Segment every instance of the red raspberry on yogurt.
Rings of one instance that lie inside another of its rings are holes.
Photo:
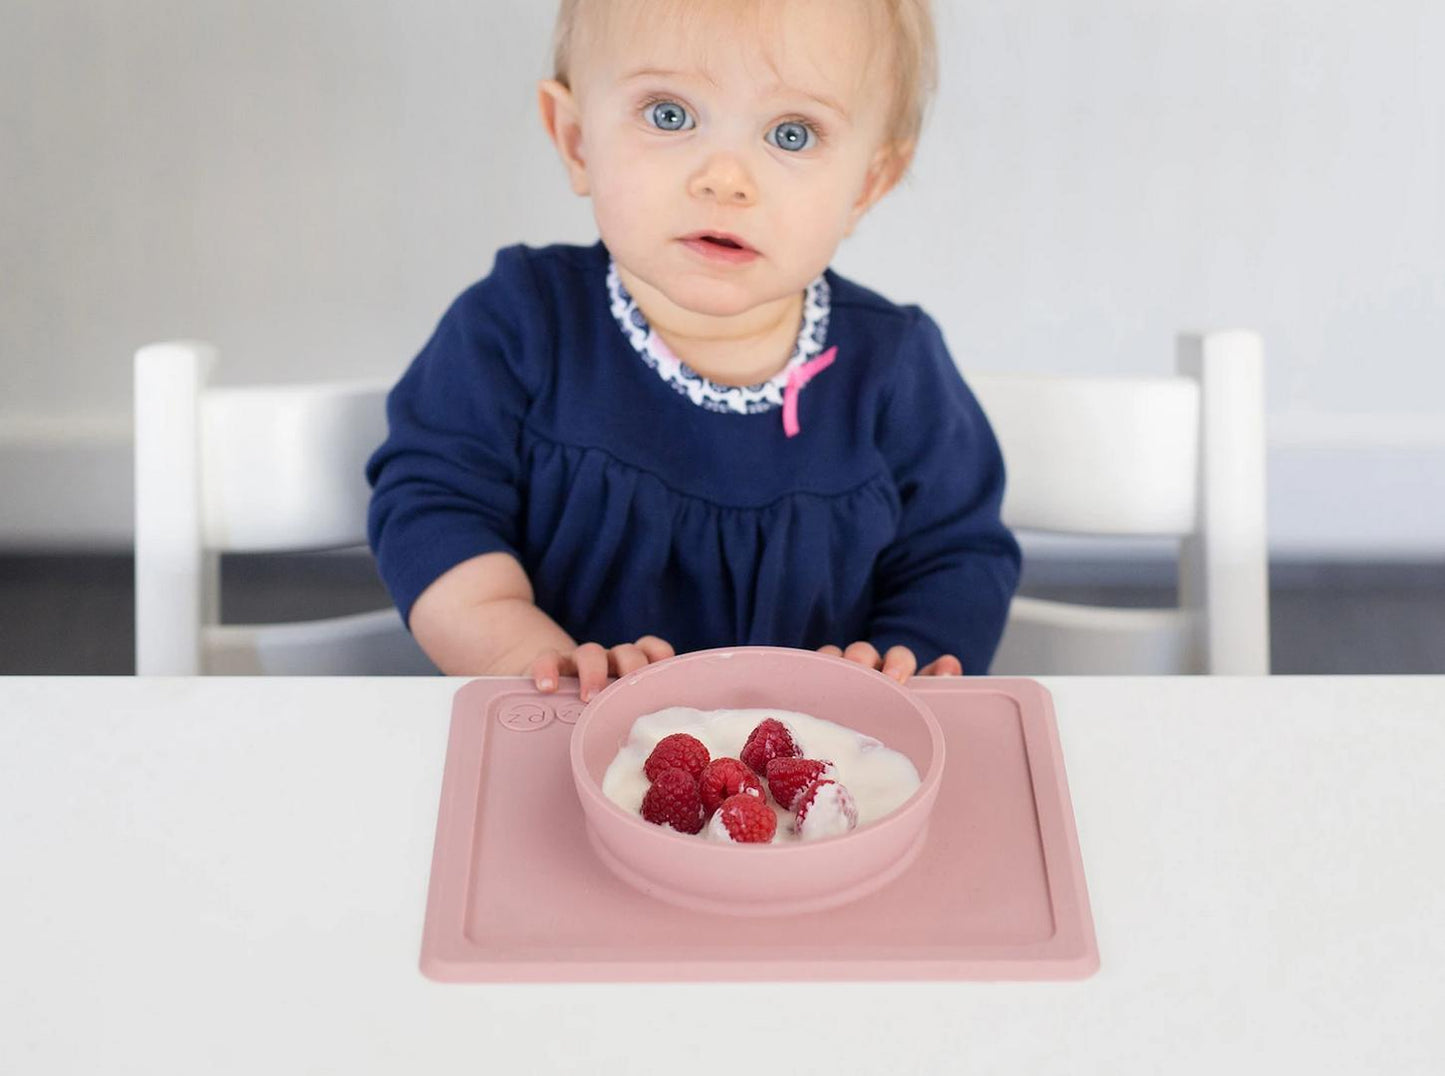
[[[833,775],[833,768],[831,762],[797,758],[775,758],[767,763],[766,776],[769,790],[777,804],[786,810],[795,810],[803,795],[813,783],[822,777]]]
[[[681,833],[696,834],[701,830],[706,819],[696,779],[684,769],[673,768],[661,770],[644,796],[641,806],[642,817],[651,823],[668,826]]]
[[[710,754],[707,748],[700,740],[686,733],[676,733],[664,737],[658,742],[644,764],[644,771],[649,780],[655,781],[659,773],[671,768],[683,769],[696,780],[710,761]]]
[[[719,808],[723,801],[732,796],[745,792],[760,799],[765,798],[762,782],[754,772],[737,759],[724,757],[712,760],[703,770],[699,782],[699,790],[705,812],[710,815]]]
[[[776,832],[777,815],[762,799],[743,792],[726,799],[709,821],[707,827],[707,836],[712,839],[742,843],[769,843]]]
[[[779,757],[797,757],[803,755],[789,729],[782,722],[772,718],[766,718],[751,732],[739,756],[742,762],[758,774],[765,774],[768,762]]]
[[[798,805],[794,828],[801,840],[811,840],[844,834],[856,828],[858,821],[858,810],[855,800],[847,788],[833,780],[825,778],[817,781],[808,788]]]

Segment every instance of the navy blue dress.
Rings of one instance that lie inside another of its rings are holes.
[[[990,425],[955,367],[936,323],[916,305],[899,306],[827,269],[806,291],[802,329],[787,369],[769,382],[740,389],[708,382],[674,358],[623,287],[602,241],[592,245],[511,246],[498,251],[491,273],[458,296],[387,399],[389,433],[366,465],[372,492],[368,531],[382,578],[405,621],[417,596],[442,573],[477,554],[503,550],[517,557],[533,584],[536,603],[575,639],[611,646],[654,633],[679,651],[744,644],[814,648],[866,639],[879,649],[908,645],[923,666],[943,653],[957,654],[967,674],[987,672],[1018,580],[1021,549],[999,517],[1005,469]],[[787,372],[836,347],[832,362],[796,394],[796,435],[784,428]]]

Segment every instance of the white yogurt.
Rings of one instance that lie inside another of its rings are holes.
[[[832,761],[835,771],[832,778],[847,788],[857,803],[860,828],[883,817],[904,803],[922,783],[910,758],[857,731],[817,717],[792,711],[757,709],[703,711],[686,707],[672,707],[639,717],[633,724],[629,737],[603,775],[602,790],[607,797],[629,812],[638,813],[650,784],[642,766],[662,737],[679,732],[694,736],[706,746],[712,758],[738,758],[749,733],[768,716],[786,724],[805,758]],[[801,839],[792,831],[793,813],[778,806],[769,795],[765,801],[780,819],[773,843],[793,842]],[[766,774],[759,775],[767,791]]]

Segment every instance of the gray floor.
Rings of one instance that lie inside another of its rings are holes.
[[[1287,564],[1271,565],[1271,638],[1273,671],[1278,674],[1445,674],[1445,564]],[[123,555],[39,556],[0,555],[0,675],[128,675],[134,672],[132,560]],[[385,605],[387,598],[367,558],[351,554],[227,557],[223,564],[222,617],[230,622],[293,620],[361,611]],[[1159,565],[1139,565],[1132,580],[1121,579],[1118,567],[1055,563],[1026,566],[1022,594],[1130,606],[1164,605],[1174,601],[1174,582]]]

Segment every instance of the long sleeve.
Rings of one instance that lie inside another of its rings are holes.
[[[444,314],[429,340],[387,397],[388,436],[368,461],[365,474],[372,488],[368,519],[368,538],[382,578],[405,623],[420,592],[448,569],[474,556],[499,550],[519,555],[522,477],[519,459],[521,427],[529,399],[517,313],[535,299],[527,292],[528,269],[516,249],[499,252],[491,275],[464,291]]]
[[[899,536],[878,558],[875,571],[875,596],[869,639],[882,653],[895,644],[912,648],[921,667],[946,652],[958,656],[966,674],[985,674],[1000,640],[1022,565],[1019,545],[1000,517],[1005,478],[1002,454],[986,417],[955,366],[937,324],[921,310],[903,354],[898,357],[893,393],[885,406],[879,430],[880,447],[897,483],[901,506]]]

